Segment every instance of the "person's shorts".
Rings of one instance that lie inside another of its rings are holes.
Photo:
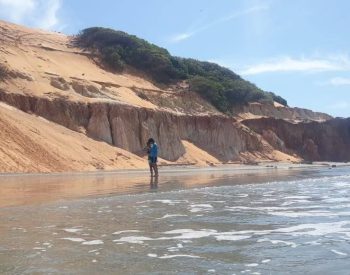
[[[157,157],[149,157],[148,160],[150,164],[154,164],[157,163]]]

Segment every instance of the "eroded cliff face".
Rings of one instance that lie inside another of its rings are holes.
[[[200,116],[181,115],[149,109],[107,102],[73,102],[62,99],[50,99],[11,93],[0,91],[0,100],[28,113],[32,113],[64,126],[75,131],[86,133],[89,137],[106,142],[136,154],[141,153],[148,138],[152,135],[160,145],[160,157],[170,161],[175,161],[186,152],[181,140],[187,140],[208,152],[222,161],[240,160],[240,152],[249,151],[263,151],[268,152],[272,151],[272,147],[268,148],[263,144],[260,136],[253,133],[244,127],[233,118],[222,116],[210,116],[206,115]]]
[[[66,154],[58,157],[63,166],[59,167],[54,165],[55,161],[42,162],[43,168],[36,170],[24,161],[10,171],[22,166],[21,171],[63,171],[67,166],[71,170],[97,169],[131,168],[139,168],[147,166],[147,161],[138,157],[144,153],[143,149],[149,137],[154,137],[159,144],[161,161],[168,164],[185,161],[205,165],[234,161],[252,161],[269,160],[300,161],[300,156],[314,160],[348,160],[348,125],[342,121],[335,123],[328,115],[297,108],[290,108],[273,104],[252,103],[247,106],[241,106],[235,110],[236,118],[225,116],[197,94],[191,92],[188,83],[184,82],[167,87],[159,87],[145,78],[134,72],[119,74],[107,71],[94,62],[91,53],[75,47],[71,37],[56,33],[34,30],[0,21],[0,39],[3,43],[0,47],[0,101],[28,113],[22,116],[27,121],[33,120],[34,129],[39,125],[42,117],[55,124],[49,127],[50,131],[62,131],[63,126],[67,129],[59,142],[55,138],[55,134],[39,137],[34,141],[40,145],[41,138],[48,142],[62,144],[62,140],[70,140],[74,143],[84,135],[84,141],[79,151],[71,159],[67,156],[74,145],[66,144]],[[12,154],[31,149],[23,142],[17,144],[14,137]],[[294,122],[331,120],[325,123],[297,124],[289,123],[285,120]],[[248,120],[252,117],[256,118],[267,117],[280,118],[284,120]],[[14,120],[7,120],[2,116],[9,130]],[[106,150],[101,154],[97,151],[99,146]],[[28,153],[28,158],[37,161]],[[7,154],[7,148],[0,148]],[[91,152],[89,146],[95,148]]]
[[[259,117],[270,117],[278,119],[282,119],[295,122],[316,121],[320,122],[325,121],[332,119],[330,115],[323,113],[318,112],[314,112],[310,110],[296,107],[293,108],[274,103],[270,103],[266,102],[267,103],[250,103],[246,105],[238,106],[233,110],[236,115],[244,119],[250,115],[248,114]]]
[[[35,115],[26,113],[4,103],[0,101],[0,169],[1,173],[8,172],[14,173],[25,172],[57,172],[80,171],[105,170],[124,169],[143,168],[147,168],[147,162],[143,159],[129,152],[103,142],[94,140],[81,133],[79,133]]]
[[[242,121],[244,124],[256,132],[263,135],[269,142],[272,146],[287,153],[294,152],[308,160],[337,161],[350,161],[350,118],[346,119],[337,118],[323,122],[318,122],[300,123],[296,124],[288,122],[284,120],[271,118],[261,118]],[[269,138],[266,134],[266,131],[270,131]],[[277,139],[281,142],[274,143]]]

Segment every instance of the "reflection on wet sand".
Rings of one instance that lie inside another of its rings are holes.
[[[82,176],[14,177],[0,178],[1,202],[22,204],[65,198],[61,201],[12,207],[0,207],[0,274],[198,274],[280,274],[282,269],[284,274],[348,274],[350,269],[349,258],[350,253],[347,239],[350,235],[350,169],[346,168],[295,172],[279,169],[252,172],[244,171],[183,171],[169,172],[163,171],[158,180],[142,173],[126,175],[108,173]],[[65,199],[96,194],[100,196],[78,199]]]
[[[81,175],[83,174],[61,175],[40,175],[8,176],[0,176],[0,207],[9,206],[33,204],[63,199],[116,194],[127,194],[145,192],[153,192],[168,191],[174,189],[189,188],[220,185],[227,185],[253,183],[279,180],[283,180],[307,173],[306,172],[291,170],[274,170],[255,171],[204,171],[206,170],[188,172],[188,171],[177,172],[177,173],[164,171],[159,178],[150,178],[148,174],[144,173],[129,175],[122,173],[104,173]]]
[[[151,190],[159,188],[158,187],[158,182],[159,178],[157,177],[150,177],[150,188]]]

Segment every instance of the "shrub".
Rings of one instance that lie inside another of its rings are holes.
[[[253,84],[245,80],[230,70],[214,63],[199,61],[194,59],[171,56],[169,52],[165,49],[157,46],[135,36],[127,33],[106,28],[93,27],[81,31],[77,38],[77,42],[79,46],[97,51],[100,55],[103,62],[116,71],[123,71],[126,64],[143,72],[159,84],[171,84],[183,80],[188,80],[190,85],[191,90],[197,93],[214,105],[217,109],[223,112],[230,112],[233,106],[239,104],[244,104],[254,101],[276,101],[287,106],[286,100],[270,92],[264,92]]]

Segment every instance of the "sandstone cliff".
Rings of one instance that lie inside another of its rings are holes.
[[[291,153],[295,153],[308,160],[339,161],[350,161],[350,119],[343,119],[339,118],[320,123],[316,122],[302,123],[291,123],[284,120],[271,118],[262,118],[258,119],[245,120],[243,123],[256,132],[260,134],[275,148],[290,154]]]
[[[310,110],[296,107],[293,108],[284,106],[280,104],[276,103],[250,103],[249,104],[236,107],[233,111],[239,118],[244,119],[254,117],[271,117],[279,119],[282,119],[294,122],[317,121],[321,122],[332,119],[330,115],[323,113],[318,112],[314,112]]]
[[[217,163],[274,160],[300,161],[301,157],[314,159],[347,160],[347,152],[341,155],[333,154],[329,142],[344,140],[339,147],[347,148],[346,123],[331,120],[322,124],[312,123],[312,129],[319,129],[319,136],[326,135],[322,142],[315,139],[306,123],[294,124],[276,120],[275,128],[267,128],[265,120],[243,120],[252,116],[276,117],[296,121],[312,120],[319,121],[328,120],[332,117],[307,110],[270,105],[252,104],[238,108],[235,117],[222,114],[200,96],[191,92],[186,82],[163,88],[159,87],[136,72],[128,72],[117,74],[104,70],[98,63],[92,54],[74,46],[72,38],[61,34],[34,30],[0,21],[0,102],[6,103],[0,109],[0,121],[6,131],[2,131],[2,139],[11,141],[0,143],[1,158],[0,163],[0,172],[40,172],[127,168],[142,168],[147,166],[147,161],[143,157],[143,148],[147,139],[151,136],[157,140],[160,150],[161,163],[167,164],[188,162],[200,165],[212,165]],[[293,136],[294,131],[299,133],[297,145],[290,144],[288,136]],[[299,145],[306,149],[302,151],[298,150]],[[321,132],[325,127],[327,134]],[[324,146],[328,149],[314,148]],[[338,133],[330,135],[333,130]]]
[[[56,99],[52,100],[38,97],[5,92],[0,90],[0,100],[25,112],[38,115],[75,131],[81,132],[94,139],[103,141],[136,154],[141,152],[149,136],[153,136],[158,142],[161,149],[159,156],[167,160],[175,161],[186,153],[181,140],[186,140],[203,149],[222,161],[239,160],[241,151],[258,151],[263,152],[264,146],[259,136],[244,127],[234,119],[225,116],[205,115],[198,116],[155,111],[151,109],[106,102],[92,102],[86,103],[69,101],[62,99]],[[267,154],[273,148],[265,148]]]

